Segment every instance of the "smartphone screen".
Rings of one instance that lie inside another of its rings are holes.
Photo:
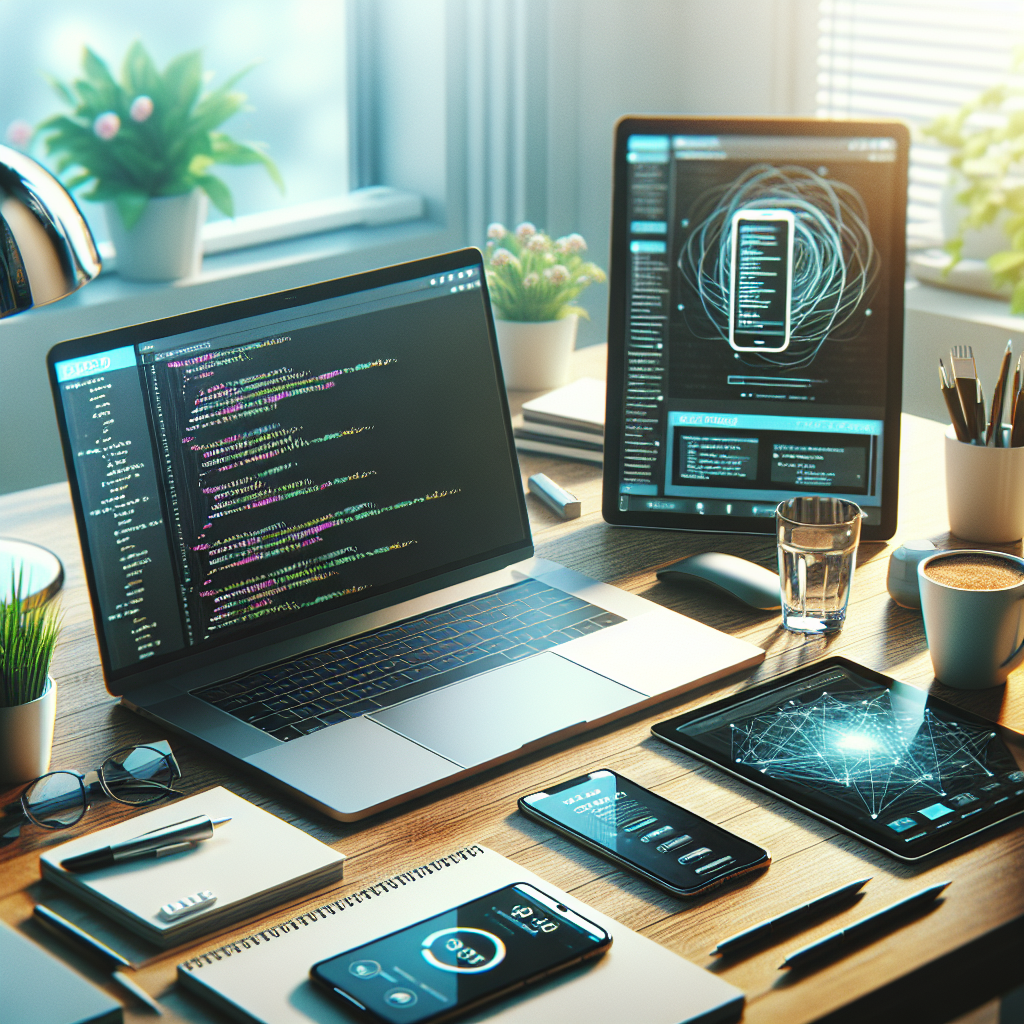
[[[601,953],[612,943],[609,933],[530,885],[520,884],[506,887],[438,915],[314,965],[310,972],[313,980],[375,1020],[403,1024],[445,1020],[555,971]]]
[[[731,249],[729,343],[736,351],[781,352],[789,346],[791,323],[794,216],[788,209],[739,210],[733,215],[731,227]]]
[[[747,872],[769,866],[770,853],[609,770],[599,770],[549,790],[524,797],[518,802],[523,812],[552,826],[678,895],[696,895]]]

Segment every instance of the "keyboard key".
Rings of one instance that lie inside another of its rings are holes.
[[[309,735],[326,727],[326,723],[315,717],[300,722],[294,723],[294,728],[304,735]]]
[[[261,702],[255,702],[246,705],[237,711],[233,712],[234,716],[239,718],[243,721],[251,723],[272,713],[266,705]]]
[[[328,725],[332,725],[342,721],[347,720],[350,716],[343,711],[339,710],[333,710],[320,715],[319,718]]]
[[[603,627],[592,621],[586,620],[575,623],[575,629],[576,627],[583,635],[598,631]]]
[[[545,615],[542,611],[535,609],[529,609],[516,617],[518,622],[525,626],[528,626],[548,619],[551,616]]]
[[[600,627],[604,627],[614,625],[625,621],[624,618],[613,613],[608,612],[604,612],[599,615],[592,617],[590,620]]]
[[[575,625],[590,618],[593,611],[592,607],[584,606],[586,607],[574,609],[564,612],[548,621],[549,627],[553,630],[558,630],[566,627]]]
[[[526,644],[522,644],[511,648],[502,652],[502,656],[510,660],[516,660],[536,654],[538,652]]]
[[[290,725],[272,732],[271,735],[280,740],[285,741],[296,738],[302,735],[299,731]]]
[[[355,717],[371,711],[379,710],[382,705],[368,699],[364,699],[349,703],[338,710],[343,710],[351,717]]]

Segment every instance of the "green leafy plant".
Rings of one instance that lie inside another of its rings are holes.
[[[491,224],[488,231],[486,276],[492,305],[501,320],[534,322],[555,320],[573,314],[588,318],[587,312],[573,301],[592,283],[605,281],[605,274],[596,264],[584,261],[581,254],[587,250],[585,240],[576,233],[554,240],[527,221],[511,232],[501,224]]]
[[[1002,226],[1008,241],[1008,247],[986,260],[996,285],[1009,285],[1012,289],[1010,311],[1016,314],[1024,313],[1024,102],[1024,89],[1008,83],[1001,83],[983,92],[954,112],[941,116],[923,129],[923,133],[950,149],[949,164],[953,173],[959,173],[965,184],[955,199],[965,210],[958,234],[943,246],[952,258],[948,271],[961,259],[965,231],[976,230],[992,223],[1006,211]],[[1019,50],[1012,69],[1019,72],[1024,66],[1024,53]]]
[[[284,183],[276,166],[259,145],[238,142],[216,129],[243,107],[247,96],[232,88],[251,68],[243,69],[213,91],[203,91],[204,75],[200,51],[185,53],[172,60],[161,74],[140,41],[127,50],[119,82],[114,78],[105,62],[87,47],[83,54],[83,76],[69,85],[53,80],[58,95],[72,108],[72,114],[57,114],[41,122],[35,131],[43,140],[48,154],[56,155],[58,173],[70,172],[65,182],[71,190],[88,186],[82,197],[93,201],[114,201],[126,228],[136,225],[150,198],[184,194],[201,187],[216,207],[227,216],[234,216],[233,196],[224,181],[209,171],[213,165],[261,164],[283,193]]]
[[[39,698],[44,692],[56,642],[62,626],[62,616],[52,603],[40,605],[23,599],[23,577],[20,571],[16,579],[12,576],[10,596],[0,601],[0,706],[9,707],[24,704]]]

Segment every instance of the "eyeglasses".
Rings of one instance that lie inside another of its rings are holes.
[[[172,783],[183,775],[167,741],[159,741],[149,745],[137,745],[123,748],[108,757],[99,768],[85,774],[72,770],[50,772],[29,783],[16,804],[10,805],[4,810],[18,812],[31,823],[47,829],[63,829],[77,824],[91,808],[91,797],[98,787],[105,795],[118,802],[136,806],[149,805],[166,797],[183,795],[172,788]],[[1,836],[2,840],[10,841],[18,837],[25,821],[21,820]]]

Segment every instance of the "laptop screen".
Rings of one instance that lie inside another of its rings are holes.
[[[66,343],[50,353],[51,371],[106,670],[114,675],[295,625],[360,614],[372,599],[438,576],[513,551],[517,559],[530,537],[489,323],[486,288],[477,252],[469,251]]]
[[[613,243],[612,304],[605,490],[606,517],[623,524],[772,533],[777,503],[799,494],[828,494],[857,502],[865,513],[865,537],[890,536],[895,527],[901,369],[907,132],[900,124],[665,119],[628,119],[619,126]]]

